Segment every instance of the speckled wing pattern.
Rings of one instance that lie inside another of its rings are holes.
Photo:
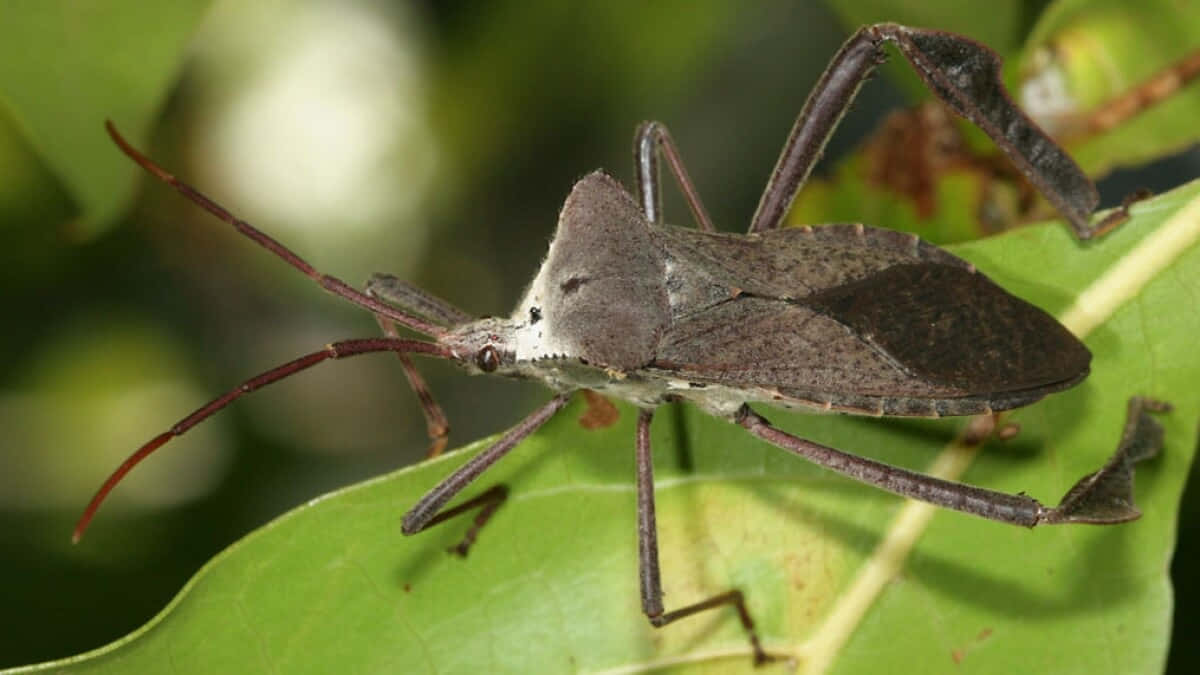
[[[760,236],[736,237],[676,228],[655,228],[655,239],[665,253],[671,325],[659,344],[654,367],[694,382],[772,391],[772,399],[871,413],[921,415],[963,414],[1016,407],[1075,384],[1087,374],[1091,353],[1050,315],[1001,289],[964,261],[910,235],[857,225],[831,225],[771,231]]]

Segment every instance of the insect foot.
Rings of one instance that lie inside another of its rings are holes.
[[[1136,519],[1142,514],[1134,505],[1133,492],[1134,464],[1154,457],[1160,453],[1163,445],[1163,427],[1148,414],[1168,412],[1173,408],[1169,403],[1141,397],[1134,397],[1129,401],[1126,425],[1116,452],[1102,468],[1078,481],[1064,497],[1058,507],[1043,510],[1039,515],[1038,523],[1082,523],[1105,524],[1125,522]]]

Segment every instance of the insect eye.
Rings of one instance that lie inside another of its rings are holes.
[[[476,365],[484,372],[488,373],[493,372],[499,367],[500,363],[499,355],[496,349],[491,345],[487,345],[478,351],[475,357]]]

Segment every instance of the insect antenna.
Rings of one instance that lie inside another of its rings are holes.
[[[108,477],[93,497],[75,526],[71,541],[78,543],[100,506],[111,491],[135,466],[174,437],[179,436],[225,407],[241,396],[310,368],[324,361],[363,354],[389,351],[399,354],[423,354],[440,358],[454,358],[449,348],[438,344],[415,340],[390,337],[366,338],[331,343],[321,350],[310,353],[256,375],[233,389],[207,403],[182,419],[169,429],[150,440],[135,451]]]
[[[221,220],[231,225],[239,232],[274,254],[315,281],[326,290],[353,303],[423,334],[438,337],[447,333],[444,328],[386,304],[357,290],[339,278],[320,272],[310,264],[278,241],[237,217],[198,190],[180,180],[130,145],[116,129],[111,121],[106,121],[105,126],[108,133],[123,152],[155,177],[174,188],[185,197]]]

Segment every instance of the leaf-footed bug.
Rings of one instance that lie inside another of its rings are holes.
[[[1124,207],[1092,227],[1088,220],[1100,200],[1094,186],[1069,157],[1012,103],[999,80],[999,58],[990,49],[957,35],[879,23],[858,30],[837,53],[801,111],[745,235],[716,233],[664,125],[647,121],[635,133],[637,199],[606,174],[595,171],[577,182],[563,206],[547,258],[510,318],[476,318],[403,281],[377,274],[362,292],[316,268],[141,155],[108,124],[109,133],[124,152],[152,174],[332,292],[374,313],[387,336],[337,342],[258,375],[205,405],[138,449],[103,484],[74,529],[77,542],[109,491],[143,458],[239,397],[329,359],[386,351],[397,353],[423,405],[437,454],[445,442],[447,422],[408,357],[415,353],[455,361],[470,373],[540,379],[556,395],[427,493],[403,516],[403,533],[414,534],[465,511],[480,510],[456,551],[465,555],[483,524],[508,494],[502,485],[446,510],[448,502],[565,405],[573,391],[587,388],[625,399],[640,407],[635,443],[641,598],[644,613],[656,628],[710,608],[733,604],[750,638],[756,662],[767,661],[742,593],[735,589],[667,613],[662,603],[649,432],[654,409],[667,402],[689,401],[708,413],[730,420],[764,440],[842,474],[905,496],[1007,523],[1028,526],[1055,523],[1119,523],[1139,517],[1132,496],[1132,464],[1159,452],[1163,430],[1147,413],[1169,409],[1165,403],[1135,397],[1117,451],[1102,468],[1080,480],[1054,508],[1033,499],[947,481],[846,453],[782,432],[749,407],[750,402],[874,416],[937,416],[986,414],[1020,407],[1077,384],[1088,375],[1091,353],[1050,315],[1002,290],[966,262],[913,236],[854,224],[782,229],[782,219],[861,84],[883,59],[882,44],[891,41],[944,103],[983,129],[1060,212],[1082,240],[1102,233],[1125,219]],[[662,219],[659,162],[664,159],[681,189],[700,229],[667,226]],[[396,324],[429,336],[432,342],[398,337]]]

